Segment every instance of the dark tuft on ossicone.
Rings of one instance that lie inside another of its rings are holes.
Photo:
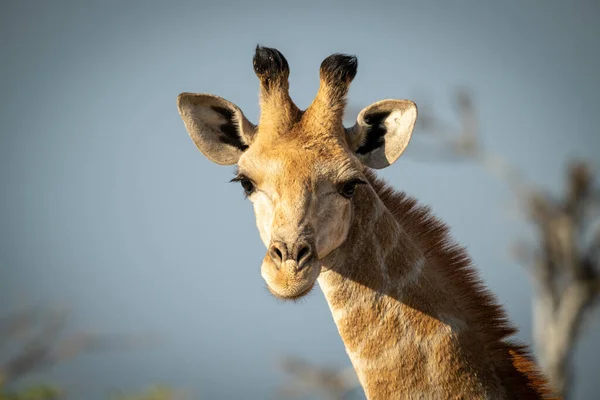
[[[266,84],[283,79],[287,79],[289,75],[289,66],[287,61],[283,55],[277,50],[273,48],[264,47],[257,45],[253,61],[254,70],[257,76]]]
[[[321,63],[320,71],[322,79],[334,83],[344,83],[348,84],[353,80],[357,73],[358,61],[356,56],[337,53],[329,56]]]

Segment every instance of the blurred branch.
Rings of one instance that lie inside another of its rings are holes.
[[[80,333],[60,339],[67,325],[66,313],[60,311],[48,312],[43,319],[42,314],[37,311],[18,312],[0,319],[0,344],[4,344],[16,336],[30,336],[20,350],[16,354],[4,361],[0,361],[0,388],[10,385],[26,375],[71,359],[83,353],[129,349],[137,345],[150,343],[147,337],[119,335],[99,335],[84,333]],[[41,323],[41,328],[36,327]]]
[[[597,303],[600,296],[600,224],[590,226],[590,221],[597,220],[597,211],[600,206],[600,196],[595,177],[588,163],[581,161],[572,162],[568,169],[563,196],[556,198],[527,181],[521,171],[501,157],[490,153],[481,143],[475,109],[468,92],[462,91],[457,94],[455,103],[460,123],[459,127],[455,128],[443,122],[431,111],[420,111],[420,128],[437,141],[447,153],[440,161],[462,160],[477,163],[501,180],[505,181],[516,195],[530,224],[535,228],[537,244],[519,243],[513,250],[517,259],[529,266],[527,270],[534,279],[535,285],[534,314],[534,340],[542,368],[559,393],[566,398],[570,389],[574,348],[579,336],[586,317]],[[586,237],[591,237],[588,246],[584,244]]]
[[[417,127],[434,143],[440,147],[439,151],[446,152],[443,156],[436,159],[437,162],[459,161],[467,161],[479,163],[496,177],[506,182],[514,193],[521,199],[530,195],[530,183],[526,182],[521,171],[501,157],[484,148],[479,132],[479,126],[476,111],[471,97],[467,91],[459,90],[456,95],[455,106],[460,124],[457,128],[437,117],[432,106],[426,106],[420,107],[420,113]],[[422,156],[418,155],[417,159],[422,160]],[[428,145],[429,151],[433,145]]]
[[[0,318],[0,345],[1,345],[16,337],[22,337],[26,334],[28,327],[34,324],[39,315],[37,310],[31,309]]]
[[[280,389],[278,398],[291,398],[303,396],[311,392],[317,392],[323,394],[327,399],[336,400],[343,400],[348,393],[359,385],[354,369],[351,367],[340,369],[330,368],[321,366],[313,365],[297,357],[288,356],[281,359],[279,365],[281,369],[294,378],[293,382],[287,384]]]

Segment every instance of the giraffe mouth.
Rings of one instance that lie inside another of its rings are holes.
[[[297,300],[309,294],[315,286],[316,280],[305,289],[299,292],[293,294],[289,294],[283,295],[275,291],[267,284],[266,286],[270,294],[274,296],[276,298],[282,300],[288,300],[292,301]]]
[[[274,264],[269,257],[265,257],[261,269],[261,274],[269,291],[274,297],[284,300],[296,300],[308,294],[314,287],[321,270],[320,263],[315,259],[311,262],[300,269],[279,267]]]

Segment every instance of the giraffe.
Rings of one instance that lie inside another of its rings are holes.
[[[313,101],[306,110],[300,110],[289,96],[289,64],[277,49],[257,46],[253,59],[254,71],[259,79],[260,117],[257,125],[250,122],[238,106],[217,95],[185,92],[177,97],[178,110],[188,134],[202,154],[218,165],[236,165],[233,182],[238,182],[253,206],[260,237],[267,249],[261,265],[261,274],[270,293],[279,299],[296,300],[308,294],[317,283],[324,294],[347,353],[368,399],[550,399],[551,391],[525,346],[508,339],[515,331],[502,308],[480,280],[465,249],[454,243],[445,224],[434,216],[430,210],[403,192],[396,191],[375,175],[375,170],[387,167],[399,158],[409,143],[418,114],[416,104],[409,100],[388,99],[373,103],[361,111],[353,127],[345,128],[342,122],[350,84],[356,76],[358,62],[355,56],[337,53],[324,59],[320,67],[320,85]]]

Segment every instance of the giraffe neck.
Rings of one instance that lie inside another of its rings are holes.
[[[515,332],[504,321],[505,316],[489,295],[479,286],[466,256],[461,249],[448,247],[445,227],[431,217],[427,210],[418,208],[413,200],[392,192],[368,173],[371,186],[357,196],[353,226],[346,243],[325,259],[319,281],[348,354],[369,400],[382,399],[441,398],[498,399],[512,398],[517,392],[518,398],[541,398],[533,388],[536,374],[522,349],[505,342],[504,337]],[[517,363],[522,364],[527,371],[518,371]]]

